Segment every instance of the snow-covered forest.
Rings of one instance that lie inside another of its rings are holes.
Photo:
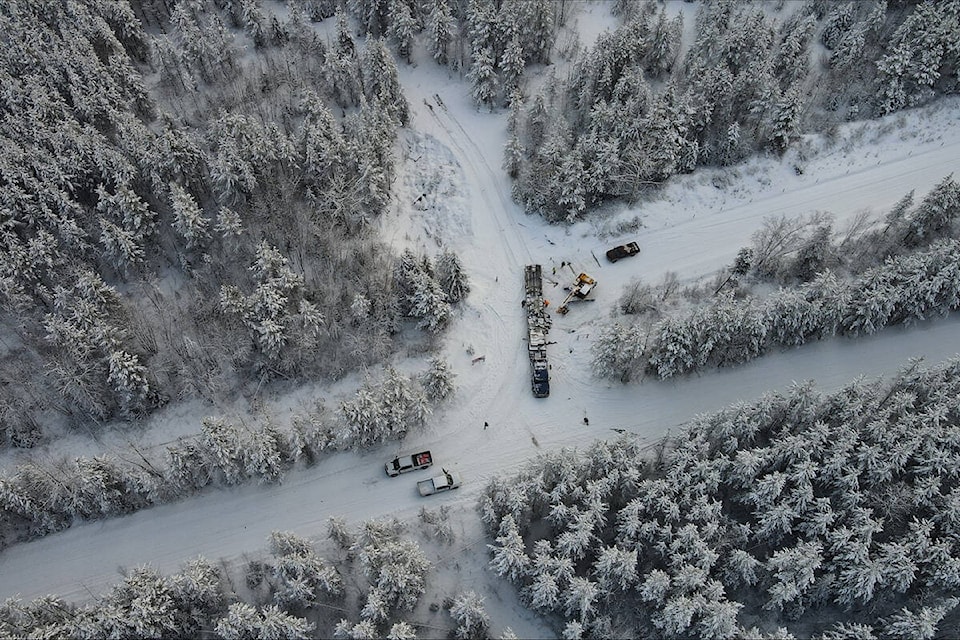
[[[771,633],[743,625],[745,620],[786,621],[803,638],[933,638],[942,620],[956,607],[960,564],[956,544],[958,414],[956,405],[960,364],[956,360],[934,370],[913,366],[883,385],[858,382],[826,397],[808,384],[696,419],[685,433],[661,443],[654,454],[631,438],[598,444],[581,454],[568,450],[541,456],[516,476],[490,482],[479,508],[493,535],[491,568],[521,586],[521,595],[532,608],[565,618],[564,637],[790,638],[785,626]],[[956,616],[939,631],[940,638],[956,635]],[[842,621],[830,622],[843,610]]]
[[[435,274],[428,255],[416,271],[378,241],[368,222],[382,213],[389,198],[395,133],[408,117],[393,58],[381,40],[357,45],[342,10],[338,16],[335,46],[329,50],[299,10],[281,22],[252,2],[230,4],[77,2],[53,7],[44,2],[15,2],[5,11],[4,120],[3,198],[5,210],[16,213],[5,226],[3,241],[4,325],[8,334],[3,384],[4,444],[23,447],[42,439],[50,422],[89,423],[115,417],[139,417],[167,402],[194,395],[216,399],[250,384],[303,377],[336,379],[360,365],[382,362],[396,349],[395,337],[409,315],[430,331],[439,331],[448,312],[443,285],[464,287],[456,256],[446,256]],[[251,41],[256,55],[244,54]]]
[[[867,0],[69,0],[11,0],[0,6],[0,136],[0,636],[21,637],[413,638],[417,637],[936,638],[960,633],[956,462],[960,288],[960,103],[960,1]],[[543,264],[545,296],[558,302],[568,272],[590,271],[601,282],[593,297],[554,317],[550,341],[552,397],[531,399],[520,285],[524,264]],[[382,464],[399,453],[429,448],[439,463],[429,471],[387,480]],[[413,485],[441,468],[458,468],[464,487],[422,503]],[[605,249],[635,239],[641,254],[617,264],[601,262]],[[240,505],[229,519],[213,504]]]

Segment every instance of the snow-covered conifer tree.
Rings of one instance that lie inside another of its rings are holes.
[[[837,43],[835,48],[831,53],[829,59],[830,66],[838,71],[844,71],[851,68],[854,64],[863,59],[863,50],[865,46],[867,34],[865,25],[862,23],[844,33]]]
[[[667,637],[686,637],[691,635],[690,629],[693,622],[693,617],[697,612],[696,604],[690,596],[679,594],[668,597],[662,608],[657,610],[651,618],[653,625],[665,633]]]
[[[725,582],[735,589],[741,586],[751,586],[757,583],[758,579],[757,572],[761,565],[761,562],[748,552],[742,549],[733,549],[725,560],[724,573],[724,578]]]
[[[446,294],[438,281],[426,274],[414,275],[411,282],[410,307],[409,316],[420,319],[418,326],[431,332],[436,333],[445,328],[450,318],[451,309]]]
[[[249,604],[239,602],[231,605],[224,617],[217,621],[215,632],[225,640],[247,640],[250,638],[299,639],[308,640],[315,626],[306,620],[287,614],[274,605],[270,605],[260,610]]]
[[[429,32],[428,49],[437,63],[444,65],[448,64],[450,54],[449,48],[454,36],[454,31],[456,27],[456,23],[453,17],[448,0],[433,0],[433,7],[429,19]]]
[[[121,411],[128,414],[139,409],[144,406],[151,391],[147,376],[147,369],[140,363],[140,359],[135,355],[119,348],[108,355],[109,372],[108,379],[119,399]]]
[[[231,209],[224,206],[219,209],[217,216],[217,221],[214,227],[215,230],[220,233],[225,240],[236,242],[243,234],[244,228],[239,214]]]
[[[722,139],[719,160],[721,165],[727,165],[734,164],[741,159],[741,131],[739,122],[733,122],[727,127],[726,136]]]
[[[601,590],[605,593],[613,593],[617,591],[626,591],[635,586],[638,580],[637,564],[638,560],[637,548],[626,550],[615,546],[611,547],[602,546],[594,563],[594,572],[597,577]]]
[[[512,178],[516,179],[520,173],[520,169],[526,153],[526,149],[520,139],[519,132],[515,131],[510,134],[510,136],[504,148],[504,158],[502,167],[508,174]],[[520,104],[520,99],[511,99],[511,106]],[[518,96],[514,92],[513,96]]]
[[[627,381],[638,373],[642,373],[646,363],[644,355],[644,349],[646,342],[646,336],[639,325],[631,326],[616,322],[604,326],[594,341],[592,348],[592,364],[594,372],[599,376],[604,377],[618,378],[623,381]]]
[[[546,571],[537,572],[532,581],[526,588],[525,593],[526,598],[530,605],[534,610],[546,613],[554,611],[559,605],[560,599],[560,587],[556,576]]]
[[[902,42],[890,47],[887,52],[877,63],[879,88],[878,103],[878,110],[881,115],[885,115],[901,109],[908,105],[913,96],[908,96],[905,79],[913,54],[911,45]]]
[[[409,5],[401,0],[394,3],[394,10],[392,13],[392,22],[391,29],[393,38],[396,40],[399,55],[409,64],[411,63],[411,56],[417,24],[416,20],[412,14]]]
[[[487,637],[489,618],[483,605],[484,599],[473,591],[469,591],[456,596],[450,609],[451,615],[458,625],[454,633],[455,637],[461,640],[479,640]]]
[[[268,22],[261,8],[258,0],[240,0],[232,9],[232,14],[239,24],[251,38],[257,48],[262,48],[268,43]]]
[[[360,62],[364,92],[369,103],[376,103],[393,116],[401,126],[406,124],[409,119],[409,107],[400,84],[397,67],[392,55],[382,39],[378,39],[367,44],[361,56]]]
[[[478,105],[493,105],[498,94],[497,77],[492,51],[489,47],[483,47],[474,54],[473,59],[467,78],[471,85],[471,94]]]
[[[960,184],[954,181],[952,175],[947,176],[931,190],[911,213],[908,222],[904,240],[907,244],[914,245],[934,239],[952,221],[960,214]]]
[[[360,33],[368,35],[374,38],[384,35],[389,28],[391,16],[389,14],[390,4],[389,0],[349,0],[348,6],[359,23]]]
[[[466,297],[470,290],[469,281],[457,254],[448,249],[441,253],[436,262],[436,278],[447,297],[448,302],[457,303]]]
[[[197,632],[206,621],[204,617],[221,610],[224,598],[221,581],[221,577],[217,569],[209,562],[203,558],[197,558],[189,561],[179,573],[170,577],[170,584],[176,599],[181,603],[180,610],[193,616]]]
[[[447,362],[443,358],[435,357],[430,360],[428,368],[420,377],[420,382],[428,399],[435,402],[445,399],[452,393],[455,388],[454,380],[457,376],[450,368]]]
[[[387,635],[387,640],[416,640],[416,631],[414,627],[405,621],[401,621],[392,625]]]
[[[526,36],[524,44],[524,50],[527,54],[527,58],[535,62],[546,64],[550,63],[550,51],[552,50],[555,37],[554,19],[556,3],[551,0],[533,0],[526,9],[530,21],[525,30]]]
[[[696,364],[694,349],[696,348],[695,339],[688,324],[681,320],[673,318],[667,318],[654,326],[655,336],[655,343],[651,350],[649,365],[660,379],[664,379],[689,372],[695,368]]]
[[[799,122],[803,107],[802,93],[798,90],[790,89],[777,101],[771,125],[771,131],[768,144],[776,151],[783,153],[797,134]]]
[[[527,573],[530,563],[530,559],[526,552],[523,540],[519,533],[516,523],[512,515],[506,514],[501,521],[499,534],[496,539],[496,545],[487,545],[493,556],[489,564],[492,569],[500,576],[505,576],[517,584]]]
[[[640,587],[640,594],[643,599],[656,605],[664,603],[671,586],[671,576],[661,569],[654,569],[645,575],[646,576]]]
[[[386,622],[389,616],[389,612],[390,604],[387,600],[385,595],[376,585],[370,589],[366,595],[366,603],[359,613],[362,620],[367,621],[374,625],[378,625]]]
[[[170,199],[174,220],[174,226],[176,230],[187,242],[187,248],[194,248],[208,238],[208,219],[204,217],[200,208],[193,196],[186,189],[175,183],[170,183]]]
[[[431,565],[418,545],[412,541],[401,537],[402,525],[396,520],[369,521],[364,524],[351,549],[359,559],[362,569],[373,587],[378,590],[385,610],[396,608],[412,610],[425,589],[425,576]]]
[[[264,241],[258,245],[254,260],[249,269],[256,284],[251,295],[245,295],[234,285],[221,285],[219,307],[224,312],[241,318],[264,355],[273,360],[277,360],[289,340],[289,329],[296,321],[303,326],[307,334],[318,331],[322,318],[312,304],[294,306],[294,302],[302,302],[304,278],[289,267],[289,260],[274,247]]]
[[[264,427],[250,431],[247,440],[248,451],[246,461],[246,475],[252,477],[259,477],[261,482],[274,482],[280,479],[286,466],[292,461],[289,450],[289,443],[284,435],[277,428],[266,424]]]
[[[769,328],[767,335],[774,344],[789,346],[796,346],[804,344],[810,337],[816,335],[820,325],[818,314],[819,306],[816,302],[809,300],[802,290],[792,289],[783,289],[770,296],[766,310],[766,323]]]
[[[237,484],[245,478],[245,444],[237,427],[221,419],[211,417],[203,419],[202,423],[201,440],[205,455],[210,461],[223,475],[226,484]]]
[[[519,90],[520,82],[525,66],[524,50],[521,40],[520,25],[516,25],[512,35],[505,48],[499,62],[502,78],[502,82],[505,99],[512,102],[514,92]]]
[[[380,381],[368,379],[352,400],[341,403],[341,412],[348,428],[344,437],[348,444],[355,446],[366,446],[388,437],[401,435],[413,426],[421,425],[430,411],[425,394],[406,377],[392,368],[388,368]]]
[[[743,606],[740,602],[734,602],[727,600],[708,600],[699,613],[699,620],[697,624],[698,636],[706,639],[719,640],[726,638],[736,637],[739,626],[737,622],[737,618]]]
[[[793,602],[809,589],[816,579],[816,572],[823,563],[822,553],[823,545],[819,542],[802,542],[793,547],[780,549],[773,554],[766,563],[766,568],[776,579],[776,583],[769,588],[770,598],[766,606],[770,608],[782,608],[786,603]]]
[[[880,621],[879,627],[883,636],[899,640],[931,640],[937,636],[938,625],[949,612],[957,606],[958,600],[954,598],[949,598],[932,607],[924,606],[918,611],[914,611],[905,607],[896,613]]]
[[[344,108],[358,105],[363,94],[363,88],[358,57],[356,51],[356,45],[351,35],[347,18],[341,7],[337,8],[336,42],[332,53],[326,56],[324,74],[334,91],[334,97],[337,104]]]
[[[166,451],[168,460],[165,475],[166,483],[174,495],[191,492],[208,485],[212,482],[215,470],[209,463],[207,459],[207,450],[205,444],[181,440],[175,445],[167,446]]]
[[[125,273],[129,267],[137,265],[143,262],[144,255],[143,250],[135,233],[114,224],[102,216],[99,220],[100,224],[100,243],[103,247],[104,253],[110,260],[117,270]]]
[[[355,624],[343,618],[335,627],[333,637],[338,639],[349,640],[378,640],[380,636],[374,623],[368,620],[362,620]]]

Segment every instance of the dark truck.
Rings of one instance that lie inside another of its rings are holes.
[[[613,263],[622,258],[633,256],[640,252],[639,245],[635,242],[629,242],[629,243],[612,248],[606,251],[606,256],[609,261]]]
[[[550,392],[549,375],[548,364],[545,358],[542,360],[533,360],[532,365],[533,369],[532,374],[532,390],[534,397],[541,398],[548,397]]]
[[[430,451],[425,451],[409,455],[400,456],[385,464],[385,470],[388,476],[394,477],[406,472],[423,469],[430,467],[433,463]]]

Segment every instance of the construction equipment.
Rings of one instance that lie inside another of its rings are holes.
[[[557,312],[564,316],[569,311],[567,304],[575,299],[585,299],[592,291],[596,284],[595,279],[586,274],[581,272],[577,277],[573,284],[569,289],[569,293],[557,308]]]

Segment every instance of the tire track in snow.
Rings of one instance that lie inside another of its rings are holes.
[[[868,167],[857,168],[811,184],[805,184],[796,188],[775,193],[724,209],[716,214],[724,213],[724,219],[695,225],[703,235],[709,235],[718,227],[758,217],[755,212],[730,217],[727,213],[760,208],[766,203],[786,202],[762,209],[764,217],[821,210],[831,211],[839,203],[844,206],[845,201],[870,202],[882,194],[898,199],[921,183],[928,182],[931,175],[935,183],[958,168],[957,160],[960,156],[960,143],[947,146],[937,146],[917,154],[905,155]],[[842,198],[837,197],[839,183],[843,183]],[[850,207],[849,213],[855,213],[856,209]],[[921,165],[916,161],[920,158],[924,159]],[[920,193],[924,193],[925,189],[916,189]],[[899,165],[903,168],[893,172]]]
[[[505,287],[498,300],[504,310],[521,300],[522,266],[533,261],[516,220],[509,213],[507,200],[498,185],[496,175],[483,153],[436,94],[433,105],[427,97],[422,100],[428,108],[432,120],[446,135],[446,142],[455,150],[459,160],[474,178],[474,184],[484,205],[485,213],[493,217],[497,231],[497,241],[507,259],[498,263],[509,268],[509,273],[501,273],[506,279],[498,286]],[[518,372],[527,370],[526,351],[523,345],[525,323],[521,320],[507,322],[494,304],[486,302],[487,309],[493,311],[499,323],[501,340],[497,340],[498,352],[502,356],[495,361],[487,361],[489,368],[475,395],[479,398],[509,398],[513,396],[512,388],[519,383]],[[470,417],[472,421],[485,422],[490,402],[479,399],[474,402]],[[491,225],[475,224],[474,229],[482,229]],[[483,271],[483,265],[476,265],[477,271]],[[484,247],[493,252],[494,247]]]
[[[457,138],[457,134],[441,122],[435,110],[430,109],[435,119],[450,137],[452,143],[462,152],[477,176],[484,175],[486,185],[479,185],[484,199],[489,203],[488,190],[496,195],[500,206],[494,206],[489,208],[496,219],[500,237],[511,257],[514,270],[519,273],[521,265],[534,263],[529,247],[523,240],[524,236],[517,221],[510,211],[516,208],[513,203],[498,186],[497,175],[481,148],[439,97],[435,95],[436,102],[444,114],[459,131],[462,138],[475,154],[482,167],[478,167],[471,156]],[[504,367],[509,370],[522,371],[524,376],[528,376],[527,370],[529,366],[522,340],[526,338],[514,338],[518,347],[513,360],[513,367]],[[510,392],[504,389],[515,384],[515,376],[501,375],[496,397],[510,397]],[[538,447],[536,435],[530,425],[521,422],[520,426],[529,437],[532,443]],[[513,331],[514,336],[523,336],[525,321],[521,320]],[[511,244],[520,239],[520,250],[515,249]],[[484,475],[481,479],[484,485],[493,475]],[[521,252],[524,259],[522,264],[517,257]]]
[[[488,177],[495,184],[496,182],[495,177],[497,174],[490,165],[484,153],[480,148],[472,137],[464,128],[458,119],[451,114],[445,105],[441,105],[443,111],[461,132],[464,138],[473,149],[482,163]],[[519,224],[514,217],[506,213],[512,208],[515,208],[511,199],[506,198],[502,190],[494,187],[494,191],[500,201],[501,207],[498,211],[501,216],[507,215],[508,224],[512,227],[513,237],[521,238]],[[525,264],[529,264],[533,262],[531,254],[527,245],[523,243],[523,248],[526,260]],[[501,224],[501,231],[503,227]]]
[[[644,251],[637,260],[651,280],[661,277],[666,265],[680,277],[681,282],[690,282],[711,274],[733,261],[738,247],[749,246],[751,234],[759,229],[764,219],[779,215],[798,216],[826,210],[833,215],[835,229],[841,229],[844,223],[866,209],[876,218],[908,192],[915,189],[917,193],[916,203],[948,173],[960,171],[960,141],[951,141],[942,145],[929,145],[911,154],[901,153],[893,160],[866,167],[853,168],[848,173],[841,171],[815,182],[811,179],[788,185],[782,190],[768,187],[760,197],[743,197],[685,218],[679,222],[651,228],[647,234]]]
[[[516,241],[522,238],[518,224],[507,212],[509,205],[502,192],[496,185],[496,175],[483,153],[455,117],[451,114],[442,101],[437,104],[446,116],[461,132],[462,138],[443,122],[436,108],[424,99],[435,121],[447,134],[452,145],[460,152],[461,160],[466,162],[471,168],[474,175],[483,178],[478,187],[487,209],[495,218],[503,245],[509,255],[511,264],[518,269],[523,264],[529,264],[532,260],[531,254],[526,244],[520,241],[520,249],[513,246]],[[463,141],[473,149],[482,166],[478,166],[472,154],[464,147]],[[490,192],[495,193],[499,203],[491,203]],[[521,262],[519,256],[525,258],[525,262]]]

